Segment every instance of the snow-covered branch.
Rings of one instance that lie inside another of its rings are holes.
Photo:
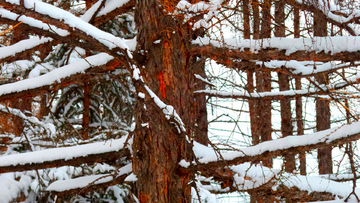
[[[76,83],[81,81],[81,77],[86,77],[86,73],[83,72],[88,72],[91,68],[95,67],[92,71],[93,73],[97,73],[112,69],[115,67],[112,67],[113,57],[105,53],[102,53],[92,56],[86,58],[71,64],[62,67],[40,76],[8,84],[1,85],[0,94],[0,101],[22,97],[25,95],[28,96],[35,96],[42,93],[52,91],[71,84]]]
[[[222,153],[219,155],[212,153],[208,155],[203,154],[199,160],[199,167],[203,169],[210,168],[213,166],[222,166],[243,163],[256,160],[260,160],[272,157],[282,156],[287,153],[294,153],[294,154],[305,151],[309,151],[324,146],[334,146],[350,142],[360,138],[360,132],[359,121],[358,121],[351,124],[345,125],[314,133],[300,136],[287,136],[287,137],[261,143],[257,145],[239,149],[237,152]]]
[[[98,25],[107,21],[114,18],[114,17],[122,14],[129,11],[132,7],[135,7],[135,0],[106,0],[104,6],[98,10],[100,5],[102,1],[99,1],[93,5],[90,9],[88,9],[86,13],[80,17],[85,21],[91,23],[90,21],[93,16],[95,17],[93,21],[93,25]],[[96,16],[94,16],[97,9],[99,13],[96,13]]]
[[[47,187],[46,190],[56,194],[60,197],[68,196],[70,195],[77,194],[79,195],[87,193],[87,192],[102,188],[106,188],[113,185],[120,184],[124,183],[132,170],[132,163],[122,167],[115,172],[117,173],[85,176],[73,179],[63,180],[59,180],[54,182]]]
[[[354,84],[358,84],[360,79],[360,74],[353,77],[348,79],[347,82],[340,82],[332,84],[326,85],[320,85],[317,87],[310,88],[299,90],[290,90],[274,92],[257,92],[251,93],[244,91],[233,91],[229,92],[214,90],[203,90],[195,91],[195,93],[200,94],[204,94],[208,96],[216,97],[221,98],[232,98],[236,99],[238,98],[251,100],[255,100],[260,98],[263,99],[276,100],[280,100],[284,98],[290,98],[301,97],[305,96],[318,95],[331,94],[334,90],[338,90]]]
[[[358,21],[360,18],[360,10],[353,10],[352,14],[346,17],[339,15],[335,12],[333,11],[344,10],[338,7],[340,6],[333,5],[330,1],[314,0],[286,0],[286,3],[295,7],[301,8],[303,10],[310,11],[316,13],[322,13],[324,18],[329,22],[335,25],[348,31],[351,35],[355,36],[359,36],[360,32],[357,30],[355,28],[351,23]]]
[[[42,21],[42,22],[62,28],[74,34],[81,32],[81,39],[86,40],[85,36],[89,36],[88,39],[89,41],[91,37],[99,42],[105,46],[110,50],[114,48],[128,49],[127,45],[126,45],[122,39],[115,36],[109,33],[103,31],[95,27],[79,18],[75,16],[69,12],[54,6],[40,1],[24,1],[24,7],[20,5],[20,1],[0,0],[1,5],[6,6],[8,10],[18,14],[29,16]]]
[[[303,61],[316,61],[320,62],[339,61],[358,61],[360,57],[360,37],[350,37],[325,37],[303,38],[268,38],[259,40],[245,39],[240,40],[232,39],[226,39],[222,42],[217,41],[206,38],[199,38],[193,41],[193,45],[200,45],[193,48],[192,52],[194,55],[199,54],[216,60],[216,58],[223,58],[227,60],[267,61],[272,60],[281,60],[288,61],[292,60]]]
[[[129,156],[131,152],[124,145],[127,141],[127,136],[123,136],[125,137],[119,139],[106,141],[107,142],[100,142],[70,147],[56,148],[24,153],[5,156],[0,156],[0,173],[30,170],[47,168],[52,167],[57,167],[67,165],[71,165],[76,166],[86,163],[114,161],[122,157]]]

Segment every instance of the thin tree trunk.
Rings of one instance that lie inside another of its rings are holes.
[[[194,140],[206,146],[209,144],[208,133],[207,107],[206,106],[207,102],[206,97],[205,95],[201,95],[197,94],[199,95],[195,95],[196,113],[197,113],[196,118],[196,124],[194,127]],[[205,59],[199,60],[193,58],[193,63],[197,65],[196,66],[195,70],[197,74],[204,78],[206,78],[205,69]],[[206,89],[206,83],[198,80],[199,81],[196,81],[197,86],[197,90],[202,90]]]
[[[304,135],[304,128],[302,114],[302,97],[297,97],[296,100],[296,112],[297,130],[297,135]],[[306,175],[306,156],[305,152],[301,152],[299,153],[300,165],[300,174],[302,175]],[[301,78],[296,78],[295,81],[295,85],[297,90],[301,90]]]
[[[248,102],[249,106],[252,140],[253,145],[256,145],[260,143],[260,129],[258,119],[260,117],[258,109],[259,107],[259,100],[249,100]],[[260,32],[259,30],[260,24],[259,9],[258,0],[251,0],[253,15],[253,39],[259,39],[259,34]],[[243,0],[244,24],[244,39],[250,39],[250,33],[249,4],[249,0]],[[248,92],[250,93],[254,92],[254,70],[247,70],[247,82]],[[250,192],[250,203],[256,203],[259,199],[261,202],[262,197],[256,192]]]
[[[330,128],[330,111],[329,102],[330,101],[318,98],[316,100],[316,113],[317,131],[325,130]],[[324,147],[318,149],[319,172],[319,174],[332,174],[332,157],[331,153],[332,147]],[[314,36],[327,36],[327,21],[323,18],[321,13],[314,13]],[[328,84],[328,74],[323,74],[316,77],[317,82],[320,84]]]
[[[257,119],[257,115],[258,111],[256,109],[255,103],[259,101],[254,100],[250,100],[248,101],[250,116],[250,123],[251,127],[252,141],[253,145],[255,145],[259,144],[259,137],[260,137],[257,124],[258,124]],[[244,0],[242,5],[244,16],[244,38],[246,39],[250,39],[250,17],[249,4],[249,0]],[[247,90],[250,94],[254,92],[254,72],[251,67],[247,72]],[[254,16],[254,18],[259,18],[258,16]],[[254,27],[257,26],[254,23]]]
[[[271,118],[271,100],[260,100],[260,108],[257,110],[260,112],[260,116],[261,122],[260,121],[261,129],[261,142],[272,140],[271,133],[272,133]],[[271,16],[270,14],[271,0],[265,0],[262,6],[262,18],[261,27],[260,38],[271,38]],[[269,71],[265,71],[263,72],[258,72],[256,82],[257,80],[257,84],[256,84],[258,92],[266,92],[271,91],[271,75]],[[264,166],[272,168],[272,158],[263,161]]]
[[[304,135],[304,128],[302,114],[303,110],[302,109],[302,97],[297,97],[296,100],[296,111],[297,131],[297,135]],[[294,37],[299,39],[300,35],[300,15],[299,10],[298,8],[294,8]],[[301,152],[299,153],[300,165],[300,174],[302,175],[306,175],[306,156],[305,152]],[[295,85],[296,90],[301,90],[301,78],[295,78]]]
[[[90,114],[90,84],[87,82],[85,82],[83,89],[84,89],[83,94],[83,110],[82,127],[82,139],[84,140],[88,139],[89,130]]]
[[[292,134],[292,126],[291,103],[291,99],[287,98],[280,99],[281,117],[281,126],[282,138]],[[285,3],[282,1],[276,1],[275,4],[275,37],[285,37],[285,24],[284,26],[285,15],[284,11]],[[280,91],[285,91],[290,89],[289,82],[289,78],[287,74],[279,72],[278,75],[278,79],[279,87]],[[295,158],[294,154],[286,154],[285,157],[285,171],[291,173],[295,170]]]

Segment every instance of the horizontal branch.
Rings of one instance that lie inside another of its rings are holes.
[[[239,99],[256,100],[260,99],[269,100],[280,100],[286,98],[292,98],[316,95],[329,95],[333,93],[339,94],[339,92],[334,90],[338,90],[354,84],[358,84],[360,79],[360,75],[351,78],[346,82],[342,82],[329,85],[319,85],[320,88],[311,88],[299,90],[290,90],[275,92],[259,92],[251,93],[243,91],[233,91],[229,92],[214,90],[199,90],[194,92],[194,93],[211,97],[226,98]]]
[[[119,65],[118,61],[113,59],[113,57],[104,53],[102,53],[97,55],[91,56],[71,64],[62,67],[54,70],[46,74],[33,78],[31,78],[16,82],[2,85],[0,87],[0,101],[9,100],[19,98],[36,96],[44,93],[48,93],[62,88],[71,84],[81,83],[81,82],[89,80],[92,74],[94,74],[112,70]]]
[[[199,158],[199,163],[191,167],[202,168],[199,170],[205,170],[214,167],[218,167],[244,163],[254,161],[259,161],[270,158],[274,158],[278,156],[283,156],[286,154],[297,154],[301,152],[308,151],[322,147],[329,146],[335,146],[358,140],[360,137],[360,121],[338,127],[306,135],[298,136],[289,136],[275,140],[263,142],[257,145],[240,149],[236,152],[222,153],[219,156],[213,153]]]
[[[127,137],[128,136],[115,140],[110,140],[106,142],[100,142],[69,147],[57,148],[43,150],[39,151],[17,154],[5,156],[0,156],[0,173],[5,173],[10,172],[31,170],[48,168],[55,167],[66,166],[64,165],[78,166],[85,163],[89,163],[111,162],[119,159],[126,156],[130,156],[130,151],[124,147]]]
[[[81,41],[80,42],[79,37],[75,36],[72,34],[59,34],[58,32],[54,32],[55,28],[52,25],[49,30],[48,25],[30,17],[17,15],[17,14],[8,11],[6,12],[12,15],[4,15],[3,12],[0,19],[0,23],[3,24],[14,25],[21,21],[23,22],[16,28],[30,34],[35,34],[41,36],[49,37],[53,38],[54,46],[57,43],[67,43],[71,45],[80,47],[88,51],[98,48],[97,46],[92,43]],[[30,50],[28,51],[21,52],[10,58],[16,60],[21,59],[22,54],[31,53]],[[5,9],[1,9],[0,8],[1,12],[6,11]],[[12,62],[8,61],[2,60],[5,62]],[[33,26],[36,25],[42,25],[40,26]],[[36,49],[34,46],[34,52]],[[99,49],[95,51],[99,51]]]
[[[292,60],[301,61],[316,61],[320,62],[339,61],[347,61],[352,62],[360,60],[360,37],[316,37],[312,38],[270,38],[258,40],[243,39],[238,41],[234,39],[226,39],[222,42],[214,41],[207,38],[198,39],[192,42],[200,46],[194,46],[191,52],[195,55],[202,55],[217,60],[218,57],[231,60],[241,60],[252,61],[256,60],[261,61],[279,60],[288,61]]]
[[[122,39],[111,34],[103,31],[84,21],[70,13],[57,7],[50,4],[45,3],[41,1],[29,2],[25,2],[24,6],[20,6],[20,2],[16,2],[8,0],[0,0],[0,4],[7,10],[20,15],[30,16],[35,19],[39,20],[46,24],[52,25],[59,28],[63,29],[67,31],[78,38],[91,43],[97,51],[106,52],[105,50],[110,50],[114,48],[120,49],[124,50],[128,48]],[[60,34],[64,36],[64,33]]]
[[[39,47],[44,46],[48,46],[46,45],[52,44],[53,39],[49,38],[42,38],[34,37],[34,38],[23,40],[15,44],[9,46],[5,46],[0,48],[0,62],[5,62],[10,63],[16,60],[22,59],[26,58],[22,55],[25,53],[25,55],[29,53],[33,53],[34,51],[39,50]]]
[[[266,71],[280,72],[295,78],[303,78],[311,76],[316,76],[316,75],[332,73],[345,68],[351,68],[359,66],[360,64],[359,62],[347,62],[345,63],[329,62],[324,63],[320,62],[308,61],[297,61],[293,60],[289,61],[285,61],[273,60],[264,62],[260,61],[246,61],[244,60],[240,61],[237,59],[231,59],[233,60],[217,57],[219,58],[213,58],[217,63],[222,65],[225,67],[237,70],[238,71],[245,71],[250,70],[259,71],[257,70]]]
[[[312,200],[311,196],[325,195],[331,200],[335,195],[344,198],[346,198],[353,190],[352,186],[345,183],[341,183],[331,180],[327,180],[322,177],[314,176],[306,176],[283,172],[279,169],[268,168],[258,164],[246,163],[222,168],[210,169],[200,168],[201,176],[212,177],[213,180],[221,183],[221,188],[217,187],[202,185],[203,188],[210,190],[214,193],[219,193],[239,191],[248,192],[254,192],[266,195],[269,198],[281,197],[282,198],[291,199],[294,201],[300,201],[304,197],[308,198],[308,200]],[[355,192],[360,196],[360,189],[356,189]],[[343,188],[340,191],[339,188]]]
[[[88,193],[88,192],[118,184],[123,184],[128,176],[128,175],[132,170],[132,164],[127,164],[127,165],[119,169],[116,173],[112,174],[106,174],[86,176],[73,179],[55,181],[54,183],[50,184],[46,190],[55,194],[59,197],[64,197],[76,194],[81,195]]]
[[[101,9],[97,16],[96,17],[93,22],[94,25],[99,25],[103,23],[107,22],[112,19],[113,19],[117,16],[123,14],[127,12],[132,8],[135,7],[135,0],[129,0],[129,1],[119,7],[114,8],[112,5],[106,5],[106,1],[105,4],[105,8]],[[123,1],[119,1],[119,3],[121,2],[125,2]]]
[[[330,23],[348,31],[352,36],[358,36],[360,33],[356,30],[354,26],[348,25],[353,22],[357,22],[359,20],[359,16],[351,17],[347,17],[347,18],[341,15],[337,15],[337,13],[328,10],[328,4],[332,4],[330,1],[326,2],[326,6],[322,1],[313,1],[293,0],[286,0],[286,3],[290,5],[301,9],[302,10],[309,11],[313,13],[318,13],[322,14],[322,18],[323,18]],[[332,7],[336,7],[338,6],[332,5],[329,6]]]

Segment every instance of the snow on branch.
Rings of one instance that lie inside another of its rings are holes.
[[[353,9],[351,14],[346,17],[337,14],[336,12],[343,10],[347,10],[345,8],[341,8],[338,6],[333,4],[329,1],[315,0],[286,0],[286,3],[293,6],[300,8],[303,10],[310,11],[314,13],[322,13],[323,15],[327,20],[329,22],[341,28],[343,28],[348,31],[351,35],[355,36],[359,36],[360,32],[354,28],[356,27],[354,26],[349,23],[357,22],[360,18],[360,10],[356,9]]]
[[[285,55],[289,56],[294,53],[300,51],[313,52],[318,53],[323,52],[327,54],[334,54],[344,52],[356,52],[360,51],[360,37],[355,36],[348,36],[346,37],[342,36],[340,37],[324,37],[302,38],[268,38],[255,40],[253,39],[243,39],[239,40],[235,39],[225,39],[224,42],[215,41],[208,38],[199,38],[193,41],[193,44],[207,45],[211,45],[215,47],[225,47],[231,49],[238,49],[244,52],[246,48],[250,52],[256,53],[259,51],[266,49],[272,49],[285,50]]]
[[[29,117],[24,114],[23,112],[18,109],[7,107],[3,105],[0,104],[0,111],[14,115],[21,118],[25,121],[30,122],[28,123],[34,124],[40,126],[48,131],[51,136],[55,135],[56,131],[56,130],[55,126],[51,123],[46,123],[39,121],[39,119],[37,117],[33,116]]]
[[[200,94],[204,94],[208,96],[216,97],[221,98],[235,98],[233,99],[239,98],[253,100],[260,99],[280,100],[286,97],[298,97],[316,95],[330,94],[332,91],[344,88],[353,84],[359,83],[360,79],[360,71],[357,75],[350,78],[346,81],[327,85],[320,85],[317,87],[310,88],[299,90],[289,90],[274,92],[257,92],[251,93],[244,91],[235,91],[227,92],[215,90],[202,90],[194,91],[194,93]]]
[[[234,182],[233,187],[240,191],[255,189],[265,185],[271,182],[269,185],[274,192],[284,186],[288,188],[296,187],[301,191],[305,191],[309,194],[313,192],[317,192],[321,193],[323,192],[338,196],[344,199],[353,191],[353,187],[345,183],[341,183],[330,180],[326,180],[322,178],[315,176],[305,176],[297,174],[282,172],[278,169],[273,169],[258,165],[252,165],[248,163],[238,165],[234,166],[230,166],[230,169],[235,172],[234,177]],[[360,196],[360,188],[355,188],[355,193]]]
[[[196,167],[200,170],[205,170],[214,166],[220,166],[238,164],[256,160],[260,160],[272,157],[282,156],[288,152],[295,153],[312,150],[324,146],[334,146],[356,140],[360,138],[360,120],[351,124],[345,125],[306,135],[298,136],[287,136],[287,137],[261,143],[257,145],[239,149],[238,151],[225,153],[210,153],[199,158],[199,163]]]
[[[128,49],[127,45],[126,45],[122,39],[111,34],[103,31],[86,22],[67,11],[61,9],[55,6],[45,3],[41,1],[24,1],[24,7],[20,6],[20,1],[12,0],[0,0],[1,4],[11,11],[18,14],[29,15],[36,19],[38,19],[47,23],[62,27],[69,31],[73,33],[73,30],[79,30],[84,33],[92,37],[105,46],[110,50],[114,48]]]
[[[102,1],[97,1],[91,8],[87,10],[85,14],[81,16],[81,19],[87,22],[89,22],[96,12],[96,15],[94,20],[94,24],[99,24],[111,19],[118,15],[119,15],[126,12],[127,11],[131,8],[135,6],[135,1],[133,0],[106,0],[103,7],[98,10],[102,3]]]
[[[66,36],[70,34],[69,32],[63,29],[61,29],[53,25],[50,25],[43,22],[39,20],[35,19],[31,17],[26,16],[19,14],[14,13],[3,8],[0,8],[1,19],[2,18],[4,18],[16,21],[21,21],[21,22],[30,26],[33,27],[48,31],[49,31],[61,36]]]
[[[180,117],[177,113],[173,106],[169,105],[167,105],[162,101],[161,100],[148,86],[144,85],[145,88],[150,96],[154,101],[155,104],[161,109],[165,116],[168,120],[172,118],[174,118],[178,125],[179,129],[178,128],[180,134],[180,129],[182,132],[186,132],[185,126]]]
[[[46,188],[46,192],[47,191],[55,192],[58,196],[68,196],[72,194],[80,194],[88,192],[90,190],[95,190],[101,188],[105,188],[113,185],[120,184],[124,183],[124,182],[132,170],[132,163],[122,167],[115,172],[117,173],[107,174],[103,174],[86,176],[72,179],[64,180],[59,180],[52,183]]]
[[[303,61],[294,61],[296,60],[285,61],[271,60],[273,61],[264,62],[258,61],[254,62],[255,64],[260,66],[262,65],[269,69],[276,70],[282,69],[282,67],[285,67],[287,71],[288,69],[289,74],[303,77],[312,76],[320,73],[324,73],[333,72],[340,69],[352,67],[359,66],[360,64],[359,62],[349,63],[350,62],[345,63],[329,62],[323,63],[319,62]]]
[[[9,46],[1,47],[0,50],[0,60],[8,62],[8,60],[7,59],[16,55],[17,54],[31,50],[38,47],[39,46],[52,41],[52,39],[51,38],[39,37],[34,37],[29,39],[23,40],[15,44]]]
[[[109,161],[113,161],[121,158],[121,154],[124,156],[128,156],[130,152],[126,149],[124,145],[127,141],[127,136],[121,137],[123,138],[113,140],[109,140],[105,142],[100,142],[69,147],[58,148],[48,149],[44,150],[5,156],[0,156],[0,173],[9,172],[29,170],[63,166],[66,165],[79,165],[85,163],[89,163]],[[120,153],[121,149],[123,151]]]
[[[303,61],[317,61],[321,62],[336,61],[358,61],[360,58],[360,37],[347,36],[349,37],[325,37],[303,38],[269,38],[257,40],[249,39],[235,40],[237,39],[226,39],[221,42],[207,38],[199,38],[191,43],[199,46],[195,46],[192,50],[192,54],[200,54],[213,59],[216,60],[217,57],[224,58],[231,60],[246,60],[251,61],[256,60],[260,61],[277,60],[281,60],[288,61],[292,60]]]
[[[102,66],[107,64],[113,60],[113,57],[105,53],[101,53],[96,55],[87,57],[74,63],[67,65],[40,76],[23,80],[17,82],[6,84],[0,86],[0,100],[4,100],[6,99],[13,98],[12,94],[24,92],[30,94],[29,90],[30,91],[36,90],[46,86],[45,90],[49,91],[49,86],[60,83],[65,81],[65,79],[77,74],[82,74],[87,70],[93,67]],[[67,81],[68,83],[72,82],[73,83],[77,81],[71,80],[72,81]],[[37,94],[33,92],[34,96]]]

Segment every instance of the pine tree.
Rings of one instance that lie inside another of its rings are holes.
[[[3,28],[0,55],[2,75],[0,91],[1,131],[0,184],[0,192],[5,202],[106,202],[214,202],[216,196],[236,192],[252,202],[305,201],[333,200],[337,196],[345,201],[358,198],[359,193],[356,188],[357,155],[351,142],[358,140],[360,131],[356,113],[357,85],[360,80],[357,71],[360,49],[357,26],[360,10],[356,2],[346,5],[342,2],[318,1],[246,1],[196,1],[140,0],[60,1],[0,0],[0,19]],[[319,173],[327,176],[306,176],[305,159],[319,149]],[[337,146],[348,162],[339,164],[342,174],[334,174],[331,150]],[[210,125],[222,130],[217,141]],[[339,118],[330,117],[330,112],[340,111]],[[353,186],[334,182],[352,180]],[[279,167],[277,157],[284,157],[283,165]],[[331,25],[332,36],[325,37]],[[315,104],[312,110],[305,106]],[[300,164],[295,161],[299,153]],[[227,138],[226,131],[232,131]]]

